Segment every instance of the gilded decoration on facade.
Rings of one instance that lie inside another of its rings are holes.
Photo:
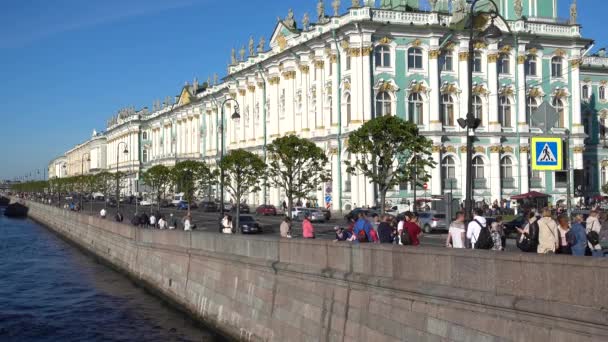
[[[439,50],[433,50],[429,51],[429,58],[432,59],[438,59],[441,53],[441,51]]]
[[[502,149],[502,146],[498,145],[495,145],[490,147],[490,152],[493,153],[500,153]]]
[[[378,41],[380,45],[381,44],[386,45],[391,43],[392,42],[390,38],[385,36],[385,37],[382,38]]]
[[[442,146],[440,145],[433,145],[432,148],[432,153],[441,153],[442,150]]]
[[[498,59],[498,54],[489,54],[488,57],[488,62],[491,63],[496,63]]]
[[[282,74],[282,75],[285,80],[288,80],[295,79],[296,75],[296,72],[294,71],[287,71]]]
[[[252,84],[248,86],[249,93],[250,92],[255,92],[256,88],[254,84],[253,86]]]
[[[583,153],[585,151],[585,147],[583,146],[575,146],[573,150],[575,154],[576,153]]]
[[[572,69],[577,69],[582,64],[582,60],[580,59],[574,59],[570,61],[570,62]]]
[[[518,64],[524,64],[526,61],[526,56],[520,55],[517,60],[518,60]]]
[[[459,90],[457,86],[453,83],[444,83],[440,89],[440,92],[443,94],[455,94],[459,92]]]
[[[460,146],[459,151],[462,153],[467,153],[467,149],[468,150],[466,145],[462,145],[464,146]]]
[[[315,68],[318,69],[323,69],[324,67],[324,61],[320,60],[316,60],[314,64],[315,64]]]
[[[414,47],[420,47],[422,45],[422,41],[419,39],[414,39],[416,40],[412,41],[411,45]]]
[[[478,146],[474,148],[474,151],[477,153],[485,153],[486,151],[486,149],[484,147]]]
[[[482,50],[487,48],[487,44],[481,41],[476,41],[474,44],[474,48],[477,50]]]
[[[272,77],[270,77],[268,82],[269,82],[270,85],[278,85],[280,82],[280,77],[276,76]]]
[[[456,153],[457,151],[456,147],[449,145],[444,147],[444,152],[447,153]]]
[[[535,88],[531,88],[528,92],[528,96],[531,97],[535,98],[537,97],[541,97],[544,95],[541,89],[537,87],[533,87]]]
[[[472,88],[472,94],[475,95],[486,95],[489,93],[487,89],[482,85],[474,85]]]
[[[459,56],[459,61],[468,61],[469,57],[469,56],[468,52],[460,52],[458,56]]]
[[[566,56],[566,52],[562,49],[558,49],[554,51],[554,55],[559,57],[563,57]]]
[[[519,149],[520,153],[529,153],[530,151],[530,147],[526,145],[521,145]]]
[[[502,148],[502,153],[513,153],[514,151],[513,147],[509,146],[506,146]]]
[[[336,63],[337,61],[337,55],[333,54],[329,56],[331,57],[329,58],[331,63]]]
[[[283,51],[287,46],[287,41],[285,36],[281,33],[279,33],[276,38],[277,43],[281,51]]]
[[[512,49],[511,45],[504,45],[501,49],[500,47],[500,52],[504,54],[508,54],[510,53]]]
[[[361,50],[360,48],[349,48],[347,52],[348,56],[353,57],[358,57],[360,56],[362,51]]]
[[[362,50],[362,56],[369,56],[374,50],[374,48],[372,47],[364,47]]]
[[[300,64],[299,69],[302,74],[308,74],[309,72],[310,67],[307,65],[301,65]]]
[[[246,94],[246,89],[239,89],[239,91],[238,91],[240,96],[245,96]]]

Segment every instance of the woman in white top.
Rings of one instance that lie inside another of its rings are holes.
[[[446,247],[453,248],[465,248],[465,233],[464,216],[464,212],[458,212],[454,221],[450,225],[448,235],[446,242]]]
[[[222,233],[227,234],[233,234],[233,227],[232,218],[228,215],[227,214],[223,220],[222,219],[222,224],[223,228],[222,229]]]
[[[190,215],[187,215],[184,220],[184,230],[186,231],[190,231],[192,230],[191,223],[191,219]]]
[[[167,223],[163,217],[161,217],[158,221],[159,230],[160,229],[162,230],[167,228]]]

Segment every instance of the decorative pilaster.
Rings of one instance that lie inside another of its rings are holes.
[[[488,55],[488,64],[487,68],[488,78],[488,89],[489,93],[488,98],[488,120],[489,118],[488,131],[491,132],[501,132],[501,126],[498,119],[498,78],[497,61],[498,55],[496,52],[493,52]],[[497,47],[494,43],[491,48],[494,51],[495,51]]]
[[[439,63],[438,59],[440,52],[437,48],[429,52],[429,85],[431,90],[429,94],[430,124],[429,127],[431,131],[440,131],[442,128],[442,123],[440,120],[440,110],[439,106],[440,98],[440,86]],[[440,185],[438,189],[441,189]]]
[[[492,202],[495,200],[499,200],[500,203],[501,195],[501,183],[500,160],[500,153],[502,149],[500,145],[490,146],[490,170],[489,178],[491,194],[491,198]]]
[[[466,99],[470,98],[468,77],[469,69],[468,65],[469,59],[468,48],[468,44],[472,44],[472,42],[465,41],[461,41],[460,47],[461,51],[458,55],[459,65],[458,71],[459,75],[459,79],[460,87],[461,91],[460,98],[463,99],[460,103],[460,108],[459,113],[461,113],[461,117],[465,118],[468,111],[468,104]],[[464,183],[461,188],[464,189]],[[460,130],[465,130],[463,129],[459,127]]]

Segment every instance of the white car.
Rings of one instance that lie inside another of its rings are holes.
[[[179,193],[174,196],[172,202],[171,200],[171,205],[175,207],[179,205],[182,201],[185,201],[185,194],[183,193]]]
[[[140,207],[141,206],[150,206],[157,205],[157,202],[153,200],[149,199],[146,199],[139,202]]]
[[[294,219],[298,219],[299,215],[304,212],[304,211],[308,209],[304,207],[293,207],[291,213],[291,218]]]

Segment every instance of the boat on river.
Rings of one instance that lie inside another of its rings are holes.
[[[28,207],[20,203],[12,203],[7,206],[4,212],[4,215],[8,217],[15,218],[23,218],[27,217],[29,209]]]

